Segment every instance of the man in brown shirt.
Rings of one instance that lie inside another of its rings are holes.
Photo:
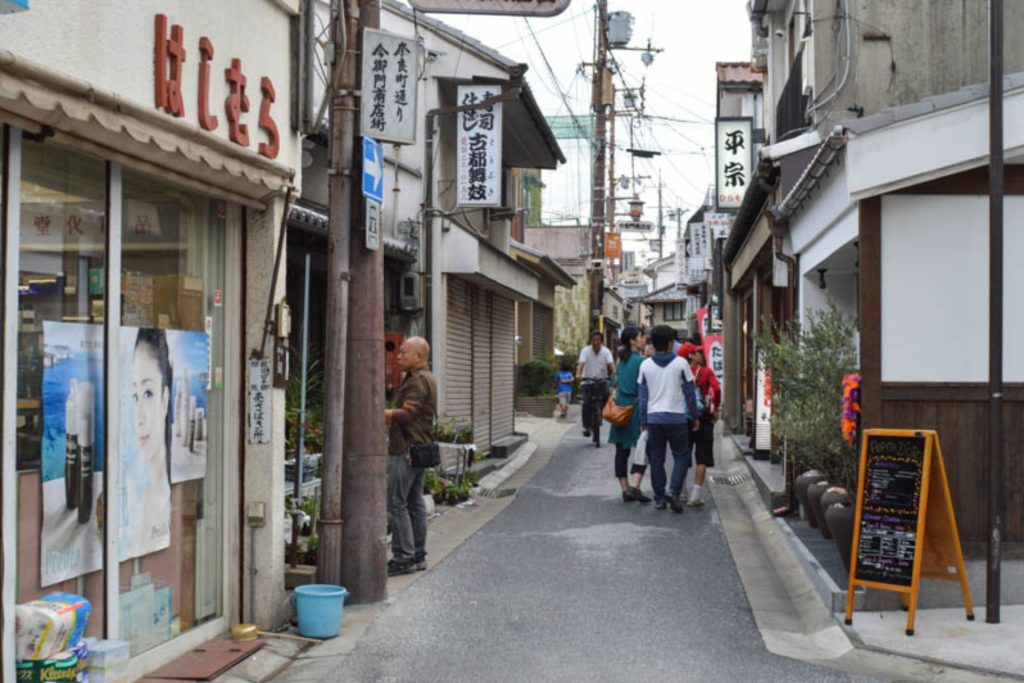
[[[428,368],[429,346],[425,338],[411,337],[401,345],[397,358],[399,367],[405,374],[396,398],[396,408],[385,410],[385,418],[389,429],[388,444],[388,512],[392,522],[392,559],[388,565],[388,573],[392,576],[426,569],[426,552],[427,514],[422,494],[424,470],[412,467],[409,455],[410,446],[432,443],[437,393],[435,380]]]

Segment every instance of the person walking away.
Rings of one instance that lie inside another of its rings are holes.
[[[639,375],[639,389],[641,429],[648,430],[647,454],[650,463],[652,484],[656,509],[665,510],[667,502],[675,513],[683,513],[683,507],[680,497],[690,460],[691,446],[691,433],[699,428],[700,407],[694,385],[694,377],[689,363],[671,351],[675,333],[671,327],[660,325],[651,330],[655,354],[641,364]],[[667,498],[666,493],[666,475],[664,466],[666,446],[672,449],[673,463]]]
[[[568,360],[563,360],[560,367],[560,370],[556,376],[556,391],[558,398],[558,406],[561,418],[566,418],[569,405],[571,401],[574,375],[571,370],[571,366]]]
[[[627,470],[631,450],[636,447],[640,433],[639,390],[638,380],[640,367],[644,359],[642,353],[646,343],[645,336],[639,327],[627,326],[621,334],[618,355],[617,387],[615,401],[616,405],[624,407],[635,406],[629,421],[624,427],[611,425],[608,442],[616,444],[615,461],[615,474],[621,486],[623,502],[650,502],[650,498],[643,494],[640,487],[646,466],[634,462],[629,472],[633,480],[631,486],[627,477]]]
[[[388,564],[388,575],[392,576],[426,570],[427,511],[423,499],[424,469],[411,467],[410,446],[432,443],[433,439],[433,425],[436,409],[436,381],[428,368],[429,346],[425,338],[411,337],[400,346],[397,358],[399,368],[405,373],[396,397],[397,408],[385,410],[385,419],[388,426],[388,513],[392,522],[392,558]]]
[[[702,491],[707,469],[714,466],[713,448],[714,444],[714,427],[721,399],[720,385],[713,371],[706,366],[701,347],[688,342],[679,350],[679,356],[688,360],[695,377],[695,383],[703,404],[704,410],[700,420],[700,427],[694,435],[694,444],[695,464],[694,483],[687,504],[692,507],[703,506]]]
[[[577,367],[576,376],[581,382],[583,393],[583,435],[588,438],[594,430],[595,444],[599,444],[599,434],[601,423],[601,411],[609,395],[609,380],[615,372],[615,365],[609,348],[603,346],[603,334],[595,329],[590,336],[591,344],[581,350]]]

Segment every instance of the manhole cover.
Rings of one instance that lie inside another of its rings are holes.
[[[736,475],[713,475],[710,477],[713,483],[725,485],[734,486],[751,479],[750,474],[740,474]]]
[[[480,497],[494,499],[502,498],[511,496],[516,494],[517,488],[500,488],[498,489],[484,489],[479,492]]]

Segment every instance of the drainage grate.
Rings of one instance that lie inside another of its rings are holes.
[[[751,480],[750,474],[743,473],[745,474],[731,475],[711,475],[710,478],[713,483],[718,484],[735,486],[743,482]]]
[[[497,499],[512,496],[516,494],[517,490],[516,488],[501,488],[497,489],[483,489],[479,492],[479,496],[484,498]]]

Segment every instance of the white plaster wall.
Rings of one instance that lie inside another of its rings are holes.
[[[1010,382],[1024,382],[1024,316],[1021,305],[1024,294],[1024,269],[1020,265],[1024,256],[1024,196],[1005,197],[1004,204],[1004,303],[1003,310],[1004,380]]]
[[[987,198],[962,196],[895,196],[882,197],[882,283],[882,380],[909,382],[979,382],[987,379],[987,247]]]
[[[270,0],[179,0],[163,3],[110,0],[81,1],[35,0],[27,12],[3,16],[0,26],[0,48],[28,60],[87,81],[100,88],[115,92],[143,107],[154,108],[154,46],[155,14],[162,13],[168,16],[168,25],[179,24],[183,27],[186,57],[183,69],[183,92],[186,120],[198,125],[198,97],[199,37],[208,36],[216,52],[211,63],[210,106],[221,122],[214,134],[228,140],[228,126],[223,106],[229,90],[223,74],[233,58],[240,58],[252,109],[242,119],[249,125],[250,149],[254,154],[266,137],[257,125],[261,99],[260,80],[264,75],[272,79],[277,99],[271,110],[282,142],[277,162],[298,170],[298,136],[292,133],[289,106],[291,84],[289,12],[285,7],[296,3]]]
[[[284,564],[281,560],[281,543],[284,536],[284,504],[285,488],[283,467],[285,396],[284,389],[273,389],[271,402],[272,420],[271,443],[263,445],[245,444],[245,470],[242,474],[245,482],[245,505],[254,502],[265,502],[267,517],[265,526],[255,529],[255,543],[250,542],[250,528],[246,523],[246,536],[242,541],[245,548],[243,562],[246,582],[251,580],[253,567],[256,571],[254,605],[250,605],[248,582],[244,588],[245,617],[265,630],[284,625],[286,618],[286,598],[284,590]],[[275,301],[281,300],[285,291],[285,268],[281,268],[276,281],[272,281],[275,253],[284,204],[283,198],[277,198],[267,212],[249,211],[246,260],[248,271],[245,286],[247,327],[244,351],[247,359],[251,351],[260,349],[268,295],[273,291]],[[268,339],[266,353],[272,358],[272,340]],[[242,369],[248,382],[248,367]]]
[[[791,240],[795,252],[800,254],[802,260],[807,258],[806,252],[811,249],[838,224],[843,222],[843,236],[837,238],[839,243],[831,242],[835,247],[816,258],[818,263],[848,240],[850,226],[843,221],[849,220],[848,215],[854,208],[847,187],[846,164],[841,160],[829,167],[829,175],[822,178],[819,185],[796,214],[790,221],[788,234]],[[857,229],[856,217],[853,221],[854,235]]]

